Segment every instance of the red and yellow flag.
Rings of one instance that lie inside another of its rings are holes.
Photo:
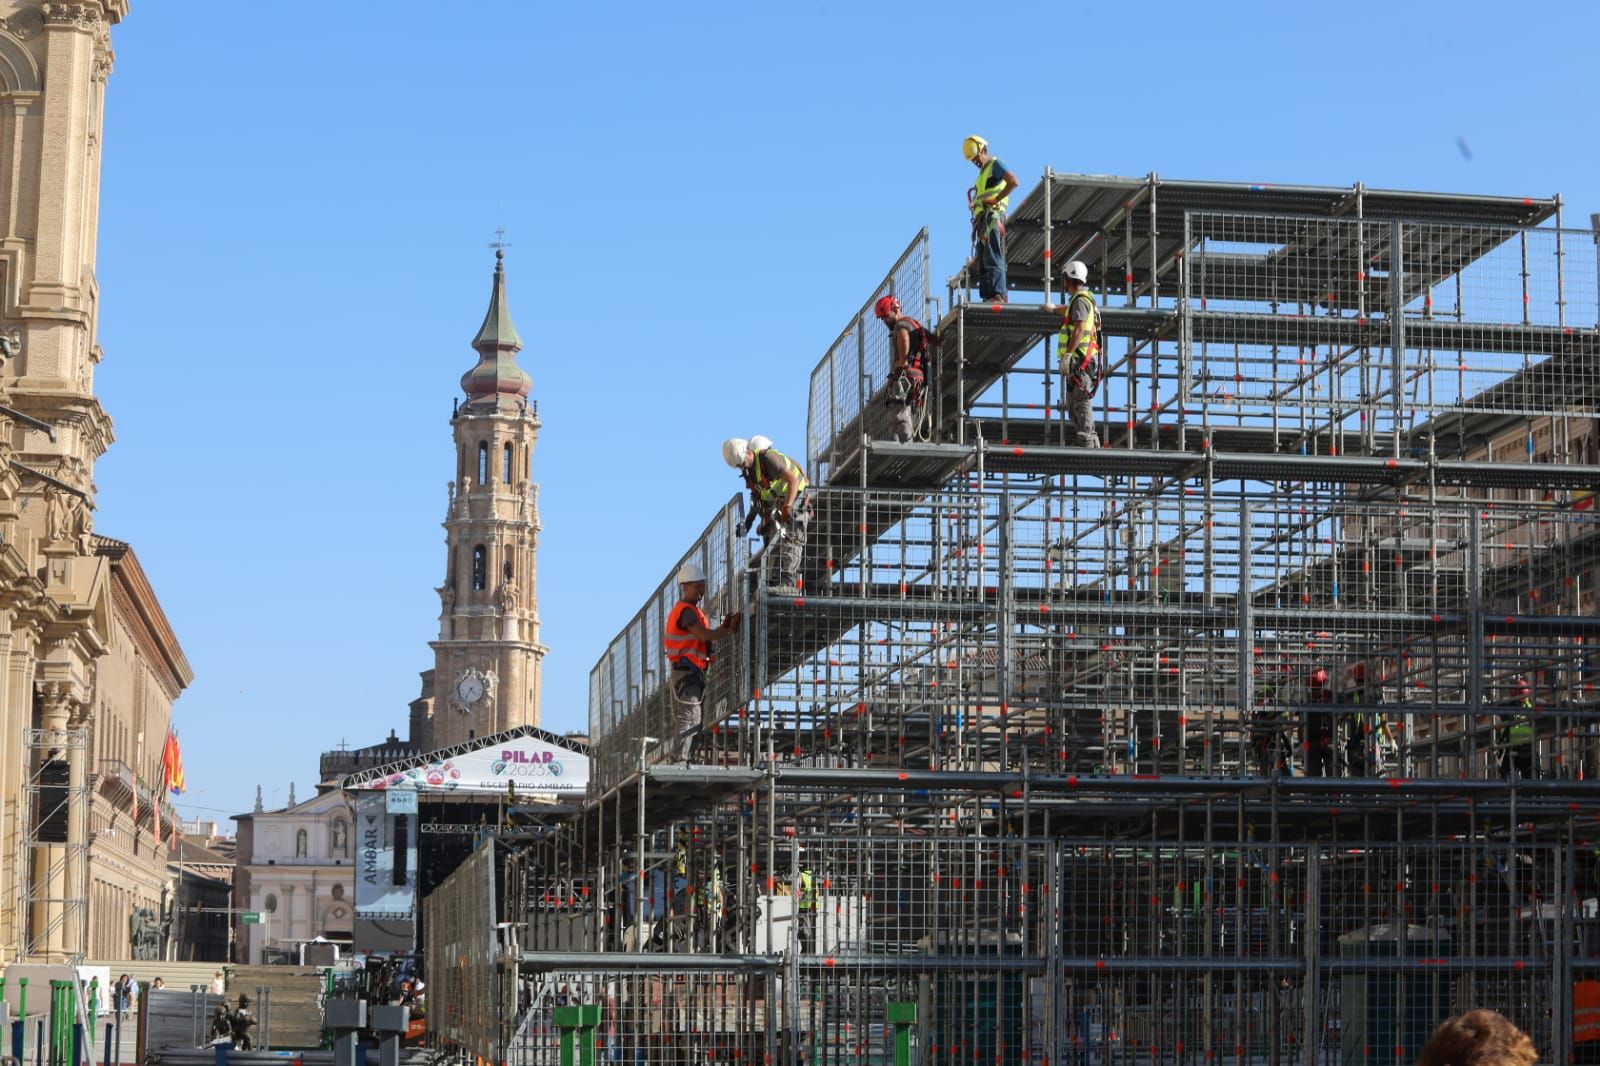
[[[181,755],[181,748],[176,734],[169,730],[166,739],[162,756],[162,770],[166,788],[174,795],[182,794],[186,789],[184,772]]]

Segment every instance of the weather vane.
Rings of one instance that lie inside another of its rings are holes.
[[[512,245],[504,240],[506,232],[505,226],[501,225],[495,231],[497,239],[489,244],[488,246],[497,250],[497,252],[502,252]]]

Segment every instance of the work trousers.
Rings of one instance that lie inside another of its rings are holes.
[[[1003,213],[995,211],[984,211],[973,220],[974,257],[980,299],[987,302],[1005,302],[1007,298],[1007,283],[1005,217]]]
[[[673,698],[676,729],[676,741],[674,753],[678,760],[687,763],[690,758],[695,740],[702,724],[702,702],[707,683],[706,675],[692,664],[684,663],[674,666],[669,676],[669,689]]]
[[[775,552],[768,562],[770,580],[778,586],[798,586],[801,576],[805,545],[812,512],[808,494],[802,492],[797,499],[789,522],[783,526],[783,535],[778,538],[776,531],[778,527],[775,521],[769,524],[769,529],[772,533],[767,542],[768,552]]]
[[[1087,375],[1066,373],[1063,368],[1063,380],[1066,384],[1067,394],[1066,406],[1071,430],[1069,437],[1070,443],[1087,448],[1098,448],[1100,444],[1094,420],[1092,394],[1079,385],[1077,379]]]
[[[910,443],[914,438],[914,427],[915,423],[914,410],[909,403],[890,403],[887,405],[891,422],[891,436],[894,441],[902,443]]]

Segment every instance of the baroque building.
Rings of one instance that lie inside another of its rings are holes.
[[[144,950],[158,950],[162,912],[170,898],[164,838],[172,824],[158,781],[173,702],[193,678],[183,652],[131,547],[93,532],[94,465],[113,441],[111,422],[94,393],[94,371],[104,356],[96,338],[98,294],[95,263],[104,92],[112,64],[111,28],[127,14],[127,0],[0,0],[0,445],[0,646],[7,668],[0,672],[0,959],[62,960],[91,954],[124,957],[133,952],[136,927]]]
[[[259,916],[259,922],[237,924],[232,962],[251,964],[293,961],[296,946],[320,937],[349,947],[354,919],[355,850],[353,815],[344,794],[330,784],[322,784],[313,797],[297,803],[291,784],[288,805],[281,810],[265,810],[259,798],[251,814],[233,816],[237,829],[233,892],[236,907]]]
[[[497,249],[489,309],[472,343],[479,360],[460,380],[464,396],[457,402],[452,419],[457,475],[448,487],[448,507],[445,521],[447,565],[444,583],[438,589],[441,601],[440,632],[437,640],[430,707],[427,693],[412,707],[412,741],[423,749],[447,747],[519,726],[540,724],[540,669],[547,649],[540,643],[536,591],[536,552],[539,529],[537,488],[532,479],[533,452],[541,424],[529,395],[533,382],[515,359],[522,346],[506,300],[503,249]]]

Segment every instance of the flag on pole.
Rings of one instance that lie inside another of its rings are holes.
[[[162,763],[166,789],[176,796],[186,791],[185,777],[181,757],[181,747],[175,732],[169,730],[163,751]]]

